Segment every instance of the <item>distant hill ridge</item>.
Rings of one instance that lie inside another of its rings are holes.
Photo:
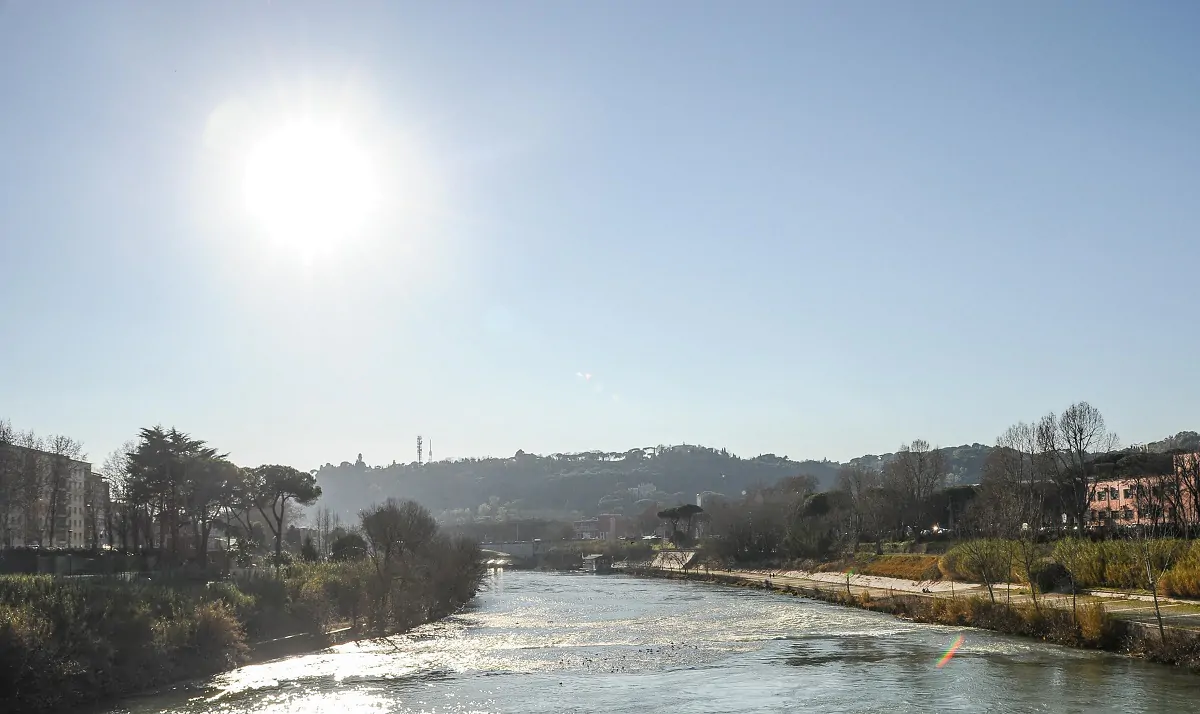
[[[796,461],[770,453],[744,459],[725,450],[695,445],[638,447],[624,452],[596,451],[539,455],[519,451],[511,457],[472,458],[369,467],[360,456],[355,463],[327,464],[317,471],[318,482],[324,490],[323,504],[349,516],[366,504],[391,496],[412,498],[448,518],[562,517],[575,513],[617,512],[633,515],[653,503],[693,502],[698,493],[711,492],[738,497],[742,491],[773,484],[787,476],[812,475],[822,489],[832,488],[842,465],[858,465],[879,468],[895,457],[894,453],[864,455],[843,463],[827,460]],[[975,443],[943,448],[951,484],[978,483],[991,446]],[[1162,452],[1175,449],[1200,450],[1200,433],[1185,431],[1145,446],[1148,450]]]

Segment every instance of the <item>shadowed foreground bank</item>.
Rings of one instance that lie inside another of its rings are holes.
[[[38,712],[63,709],[142,691],[168,682],[208,675],[238,666],[254,653],[252,643],[267,643],[260,656],[277,656],[279,638],[292,637],[311,648],[328,644],[330,630],[338,629],[344,638],[397,633],[451,614],[476,595],[484,573],[477,544],[440,535],[428,512],[415,503],[390,501],[363,513],[364,551],[351,561],[290,566],[278,572],[213,582],[167,578],[131,582],[118,579],[70,579],[47,576],[0,576],[0,712]]]

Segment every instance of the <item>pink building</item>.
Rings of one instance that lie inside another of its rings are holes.
[[[1185,454],[1174,457],[1176,474],[1172,476],[1152,475],[1122,479],[1103,479],[1096,482],[1089,493],[1088,525],[1101,525],[1105,524],[1124,525],[1174,523],[1182,508],[1183,522],[1194,524],[1200,523],[1189,486],[1200,487],[1200,454]]]

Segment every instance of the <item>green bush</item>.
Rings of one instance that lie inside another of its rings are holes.
[[[182,676],[192,676],[222,669],[239,660],[246,650],[241,629],[229,605],[201,585],[172,585],[104,579],[68,580],[45,576],[0,577],[0,710],[35,710],[70,706],[83,700],[135,691]]]

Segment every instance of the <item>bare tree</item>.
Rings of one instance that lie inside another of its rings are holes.
[[[98,548],[100,544],[99,529],[100,515],[103,509],[103,481],[100,474],[89,471],[83,474],[83,528],[84,546],[93,549]]]
[[[919,528],[925,524],[927,507],[930,497],[938,490],[944,486],[947,474],[944,454],[940,449],[934,448],[925,440],[917,439],[910,444],[902,446],[885,468],[885,475],[890,483],[903,494],[913,523],[909,524]]]
[[[1158,582],[1175,562],[1177,543],[1163,538],[1165,525],[1169,522],[1169,515],[1165,507],[1168,503],[1163,480],[1160,475],[1138,474],[1133,477],[1135,498],[1137,504],[1139,524],[1133,539],[1135,552],[1145,587],[1151,591],[1161,642],[1165,644],[1165,630],[1158,595]]]
[[[1012,541],[1012,555],[1017,560],[1019,571],[1030,584],[1031,596],[1035,609],[1040,609],[1034,571],[1038,563],[1037,534],[1043,522],[1044,504],[1044,490],[1041,485],[1037,466],[1039,462],[1037,428],[1023,421],[1009,427],[999,438],[985,463],[981,497],[991,503],[997,523],[997,534]]]
[[[21,447],[18,482],[16,485],[18,510],[23,528],[22,540],[27,544],[31,543],[44,544],[45,532],[43,528],[44,523],[45,503],[43,497],[44,487],[47,479],[48,461],[43,450],[44,440],[32,431],[18,432],[16,436],[17,445]]]
[[[870,528],[876,531],[876,538],[879,523],[878,514],[879,499],[874,496],[882,484],[880,471],[857,464],[845,465],[838,471],[837,488],[847,494],[851,508],[851,529],[853,542],[856,549],[864,532]]]
[[[1181,495],[1184,500],[1183,511],[1187,528],[1185,532],[1189,538],[1195,534],[1195,520],[1200,514],[1200,453],[1178,453],[1173,455],[1173,465],[1175,476]]]
[[[13,506],[18,500],[21,457],[16,447],[18,435],[8,420],[0,418],[0,522],[4,527],[2,546],[11,546],[13,542],[11,530],[12,524]]]
[[[330,544],[330,534],[333,528],[333,515],[331,510],[327,507],[322,507],[317,510],[315,518],[315,527],[317,538],[316,546],[319,554],[323,558],[328,556]]]
[[[1101,412],[1087,402],[1080,402],[1070,406],[1057,418],[1053,412],[1039,420],[1036,430],[1039,451],[1046,456],[1043,460],[1047,468],[1047,475],[1055,484],[1061,496],[1069,506],[1076,526],[1082,528],[1086,522],[1089,493],[1093,484],[1092,458],[1095,454],[1111,452],[1117,448],[1119,441],[1114,433],[1108,431]]]
[[[136,536],[128,489],[129,455],[136,447],[136,442],[128,440],[106,457],[103,466],[103,473],[108,485],[108,507],[103,510],[110,547],[119,542],[122,549],[128,549],[131,543],[136,544]]]
[[[65,517],[69,520],[64,521],[68,545],[70,545],[71,522],[70,516],[75,515],[74,509],[80,508],[71,502],[73,497],[69,492],[73,469],[72,462],[81,456],[82,447],[80,443],[64,435],[53,435],[47,441],[47,450],[50,454],[50,462],[46,484],[46,524],[44,529],[47,533],[51,545],[55,544],[58,534],[60,517]]]

